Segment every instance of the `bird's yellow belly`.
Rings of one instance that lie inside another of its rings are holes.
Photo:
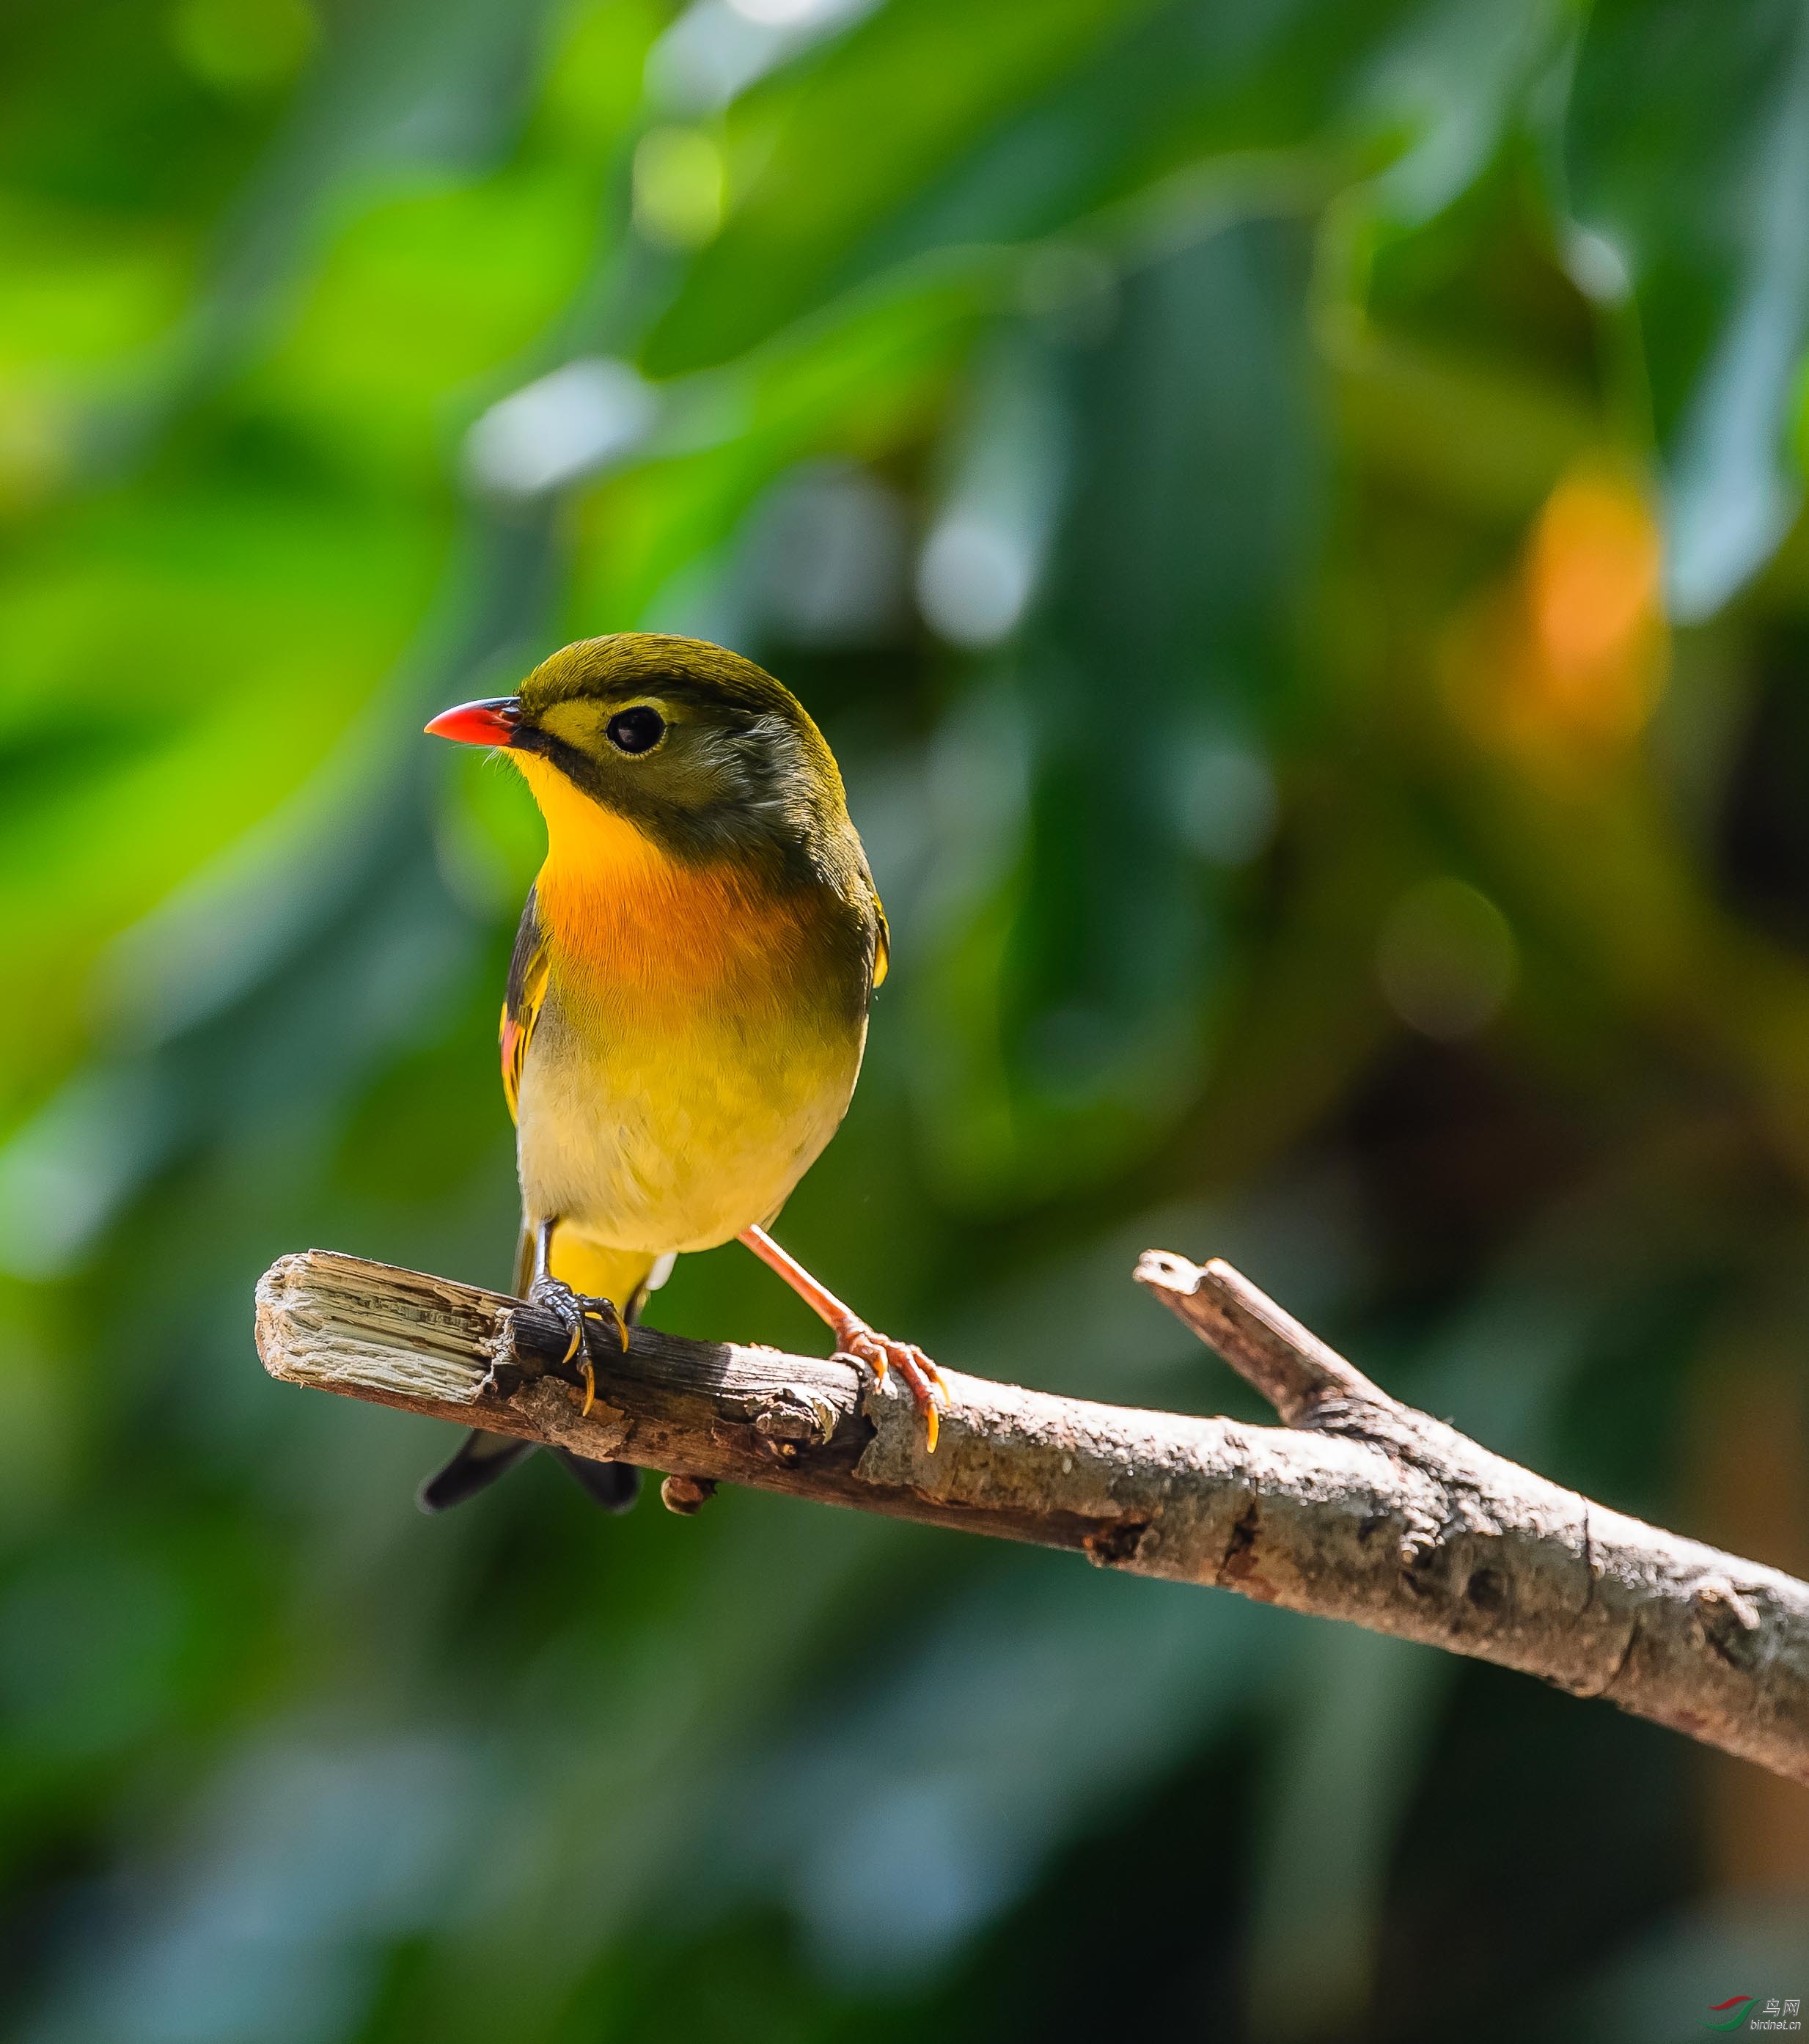
[[[530,1217],[554,1216],[601,1244],[660,1254],[712,1247],[774,1214],[839,1125],[854,1087],[864,1039],[864,1022],[783,1010],[765,998],[737,1000],[733,989],[715,989],[706,997],[647,999],[645,988],[600,986],[566,1002],[550,996],[531,1039],[522,1078],[518,1152],[525,1204]]]

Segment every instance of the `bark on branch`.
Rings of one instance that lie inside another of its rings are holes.
[[[1612,1512],[1489,1452],[1447,1425],[1393,1400],[1227,1266],[1149,1252],[1136,1277],[1259,1389],[1287,1424],[1277,1429],[1070,1400],[945,1370],[953,1402],[933,1457],[908,1397],[837,1361],[634,1331],[629,1352],[602,1370],[593,1409],[556,1374],[559,1331],[519,1302],[453,1281],[327,1252],[283,1258],[257,1288],[257,1347],[273,1377],[674,1473],[668,1501],[692,1510],[718,1480],[1086,1554],[1097,1565],[1209,1585],[1494,1662],[1647,1718],[1809,1784],[1809,1585]]]

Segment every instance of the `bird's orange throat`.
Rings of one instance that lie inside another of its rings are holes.
[[[632,823],[588,798],[549,762],[525,752],[510,755],[529,782],[548,827],[548,854],[535,884],[537,916],[552,948],[556,973],[574,992],[631,986],[651,997],[665,993],[683,998],[754,971],[781,977],[805,947],[802,903],[782,898],[752,875],[720,862],[695,866],[672,858]]]

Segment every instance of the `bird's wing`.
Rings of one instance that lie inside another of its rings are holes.
[[[510,962],[499,1031],[503,1088],[512,1117],[518,1119],[522,1078],[528,1046],[544,1001],[550,971],[550,954],[537,914],[535,892],[529,889]],[[483,1489],[533,1449],[533,1443],[479,1429],[471,1433],[448,1463],[422,1485],[418,1496],[421,1510],[434,1513],[456,1504]],[[591,1462],[556,1447],[554,1453],[595,1500],[614,1512],[629,1509],[640,1493],[641,1472],[630,1465]],[[633,1322],[650,1285],[649,1272],[663,1282],[655,1258],[634,1258],[611,1289],[622,1291],[625,1320]],[[533,1270],[534,1231],[525,1215],[518,1243],[515,1289],[517,1297],[525,1297]],[[590,1292],[594,1270],[573,1267],[572,1248],[583,1252],[581,1243],[563,1249],[556,1239],[553,1272]]]
[[[512,1118],[518,1118],[521,1081],[528,1046],[543,1002],[550,971],[550,953],[537,914],[535,890],[529,889],[511,959],[500,1024],[501,1065],[504,1090]]]
[[[876,925],[871,986],[876,989],[884,982],[889,966],[889,924],[882,904],[876,891],[872,897]]]

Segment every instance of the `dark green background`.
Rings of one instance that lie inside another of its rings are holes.
[[[1204,1593],[754,1496],[608,1521],[544,1461],[442,1522],[410,1503],[445,1429],[268,1383],[250,1347],[251,1287],[275,1255],[312,1243],[498,1282],[515,1224],[495,1011],[539,826],[512,775],[417,736],[434,709],[502,688],[564,639],[637,625],[702,632],[762,659],[799,690],[837,748],[895,933],[860,1095],[780,1231],[837,1289],[954,1366],[1099,1397],[1257,1415],[1229,1374],[1128,1282],[1141,1247],[1226,1254],[1391,1387],[1603,1500],[1786,1566],[1808,1566],[1809,549],[1798,526],[1809,290],[1809,17],[1795,1],[895,0],[871,8],[613,0],[21,0],[0,14],[0,1812],[6,2027],[34,2044],[563,2044],[577,2039],[1685,2038],[1730,1992],[1809,1996],[1809,1800],[1670,1735],[1493,1670]],[[679,1331],[806,1344],[820,1331],[733,1247],[684,1265],[652,1316]]]

